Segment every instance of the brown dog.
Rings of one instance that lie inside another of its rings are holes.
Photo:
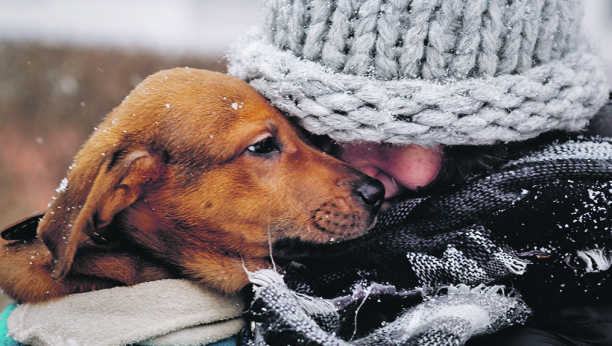
[[[270,251],[275,260],[290,260],[305,254],[281,249],[282,244],[315,244],[346,240],[364,234],[372,224],[384,197],[384,189],[379,182],[362,174],[346,164],[306,144],[288,121],[248,84],[223,74],[193,69],[175,69],[154,74],[141,83],[99,126],[77,155],[66,180],[62,182],[59,193],[41,219],[35,215],[4,229],[0,256],[0,288],[19,302],[41,301],[73,293],[174,277],[186,278],[225,293],[235,293],[248,283],[245,271],[270,267]]]

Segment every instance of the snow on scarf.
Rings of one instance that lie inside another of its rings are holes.
[[[612,288],[607,271],[611,262],[610,205],[612,201],[612,141],[577,137],[548,143],[505,165],[490,175],[473,177],[460,186],[429,197],[409,200],[393,208],[381,217],[376,226],[363,238],[318,249],[313,246],[309,259],[289,265],[283,278],[271,271],[261,271],[251,274],[255,297],[246,317],[255,321],[253,345],[461,345],[472,336],[490,333],[512,325],[524,323],[532,312],[537,314],[566,305],[586,303],[605,298]],[[316,251],[324,251],[328,254],[320,257]]]

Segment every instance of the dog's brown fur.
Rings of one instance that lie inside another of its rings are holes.
[[[2,240],[0,256],[0,287],[19,302],[42,301],[73,293],[173,277],[187,278],[225,293],[235,293],[249,282],[244,269],[270,268],[270,249],[279,241],[319,243],[349,239],[363,234],[372,225],[379,202],[366,203],[357,190],[373,181],[346,164],[314,149],[303,141],[288,121],[248,84],[223,74],[193,69],[175,69],[154,74],[139,85],[105,120],[96,130],[77,155],[67,178],[67,186],[54,198],[31,239]],[[290,259],[299,255],[280,251],[273,258]],[[30,219],[35,228],[38,219]]]

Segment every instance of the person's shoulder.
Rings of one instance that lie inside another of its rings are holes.
[[[8,336],[7,320],[13,310],[17,307],[17,303],[13,303],[8,305],[0,315],[0,346],[22,346],[24,345],[16,341],[12,338]]]
[[[236,336],[232,337],[230,337],[230,338],[219,341],[212,344],[206,345],[209,346],[237,346],[241,343],[239,343],[239,338]]]

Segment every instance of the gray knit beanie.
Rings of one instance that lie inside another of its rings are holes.
[[[237,42],[229,53],[229,73],[250,83],[276,107],[299,120],[300,125],[312,133],[329,136],[339,142],[373,142],[430,146],[440,144],[452,145],[459,144],[476,145],[528,139],[550,130],[576,131],[582,129],[605,102],[609,89],[601,62],[591,52],[581,34],[582,0],[265,0],[263,25]]]

